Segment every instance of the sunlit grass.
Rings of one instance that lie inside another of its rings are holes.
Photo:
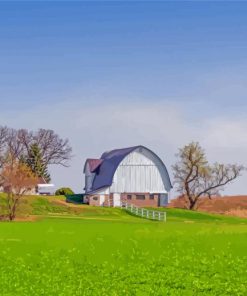
[[[232,220],[215,221],[203,215],[202,219],[190,213],[185,212],[184,216],[170,220],[166,223],[150,221],[130,216],[120,210],[113,209],[112,213],[118,213],[118,219],[110,221],[101,219],[95,220],[51,218],[34,222],[28,222],[0,223],[0,287],[1,295],[116,295],[211,295],[247,295],[246,285],[247,275],[246,270],[247,226],[237,219],[232,224]],[[189,218],[193,223],[183,222]],[[177,213],[170,211],[171,217]]]

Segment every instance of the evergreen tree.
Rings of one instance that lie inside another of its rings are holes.
[[[26,157],[25,162],[26,164],[32,171],[36,176],[41,177],[48,183],[52,180],[51,179],[47,166],[44,162],[42,158],[42,155],[39,147],[37,143],[35,143],[30,146],[29,155]]]

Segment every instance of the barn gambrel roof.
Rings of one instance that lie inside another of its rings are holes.
[[[161,166],[164,176],[165,174],[164,184],[167,191],[169,191],[172,187],[169,175],[165,165],[161,159],[151,150],[141,145],[130,147],[129,148],[115,149],[111,151],[104,152],[100,158],[97,163],[99,164],[94,172],[95,174],[94,179],[92,185],[91,192],[97,191],[102,188],[108,187],[112,185],[114,174],[120,164],[125,157],[132,152],[141,148],[146,150],[154,156],[159,162]],[[85,171],[86,165],[88,162],[90,166],[91,159],[87,159],[84,168],[84,173]]]

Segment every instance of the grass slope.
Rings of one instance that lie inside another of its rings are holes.
[[[136,218],[118,209],[106,209],[82,206],[76,207],[64,205],[63,198],[58,202],[51,198],[33,198],[28,199],[25,203],[31,214],[37,213],[41,219],[33,223],[29,222],[0,223],[0,287],[1,295],[101,295],[105,296],[146,295],[247,295],[246,283],[247,279],[246,263],[247,235],[247,229],[246,220],[173,209],[168,209],[168,222],[166,223]],[[64,218],[54,218],[54,216],[64,216]]]
[[[134,222],[138,219],[145,220],[141,218],[137,218],[135,215],[131,215],[117,208],[106,208],[83,205],[77,205],[66,203],[64,196],[24,196],[17,211],[17,217],[24,218],[29,216],[46,217],[64,217],[71,218],[75,217],[79,218],[104,219],[130,220]],[[182,221],[187,223],[196,221],[228,223],[243,223],[247,224],[247,219],[212,214],[203,212],[193,211],[171,208],[157,208],[153,210],[165,211],[167,214],[168,221]],[[5,195],[0,193],[0,209],[1,213],[4,213],[5,203]]]
[[[64,196],[25,196],[21,201],[19,208],[18,206],[17,217],[20,218],[25,218],[33,215],[39,217],[66,217],[71,218],[75,217],[80,218],[91,218],[100,219],[98,218],[107,219],[131,219],[133,218],[119,209],[102,208],[85,205],[77,205],[66,203]],[[5,203],[5,199],[6,197],[2,194],[0,194],[0,209],[1,213],[4,213]]]

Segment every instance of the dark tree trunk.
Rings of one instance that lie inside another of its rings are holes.
[[[15,215],[11,213],[10,215],[9,213],[9,221],[13,221],[15,219]]]
[[[16,196],[11,196],[9,193],[8,200],[8,215],[9,221],[13,221],[15,219],[16,215],[16,210],[19,199],[19,196],[15,197]]]
[[[190,198],[189,205],[189,210],[194,210],[196,206],[197,202],[197,200],[191,200]]]

